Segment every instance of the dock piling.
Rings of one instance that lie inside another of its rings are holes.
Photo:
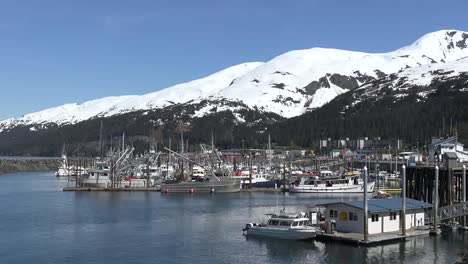
[[[364,217],[363,221],[364,225],[364,241],[367,242],[368,240],[368,210],[367,191],[367,185],[368,171],[367,166],[364,166],[364,200],[363,198],[364,204]]]
[[[432,235],[436,235],[439,233],[438,226],[438,214],[439,194],[439,167],[437,166],[435,166],[435,192],[433,202],[433,219],[434,217],[433,226],[433,230],[432,228],[431,233]]]
[[[402,167],[402,209],[401,220],[402,232],[402,236],[406,236],[406,167],[404,164]]]
[[[467,200],[466,199],[467,186],[466,179],[466,167],[467,166],[463,165],[462,176],[462,182],[463,188],[462,186],[463,194],[463,203],[466,203]],[[467,218],[466,214],[463,218],[463,224],[464,228],[467,228]]]

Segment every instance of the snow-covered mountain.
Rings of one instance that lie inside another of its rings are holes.
[[[440,75],[441,71],[447,72],[453,70],[450,75],[465,71],[468,59],[468,32],[453,30],[444,30],[427,34],[410,45],[388,53],[369,53],[323,48],[290,51],[264,63],[260,62],[243,63],[223,70],[207,77],[174,86],[152,93],[143,95],[108,97],[77,104],[68,104],[15,118],[8,119],[0,122],[0,131],[20,125],[32,125],[54,123],[59,125],[76,123],[98,117],[106,117],[141,110],[164,108],[170,105],[208,100],[214,104],[219,100],[241,102],[249,107],[255,107],[263,111],[276,113],[284,117],[292,117],[322,106],[340,94],[361,87],[361,89],[372,89],[371,83],[377,79],[384,79],[416,82],[423,85],[434,76]],[[210,111],[198,111],[198,117]]]
[[[373,97],[377,99],[387,93],[391,92],[395,98],[397,100],[407,96],[412,93],[417,94],[422,100],[435,91],[435,85],[429,86],[435,82],[446,83],[451,80],[454,79],[468,76],[468,56],[457,60],[444,63],[437,63],[408,68],[402,70],[396,73],[388,75],[379,79],[370,82],[363,85],[354,91],[354,95],[359,94],[359,98],[356,97],[357,101],[361,99],[367,99]],[[468,92],[468,82],[467,87],[460,92]]]

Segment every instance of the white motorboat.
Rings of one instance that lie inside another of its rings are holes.
[[[271,216],[266,224],[248,223],[243,230],[249,236],[260,236],[276,238],[283,239],[298,240],[313,239],[316,235],[316,228],[308,225],[309,221],[309,218],[307,218],[305,213],[302,212],[294,215],[288,215],[281,213],[278,215],[271,215]]]
[[[364,184],[363,180],[357,177],[350,177],[342,179],[329,179],[329,180],[301,177],[300,179],[292,183],[289,188],[289,192],[294,193],[364,193]],[[369,182],[367,185],[367,192],[372,193],[374,188],[374,182]]]

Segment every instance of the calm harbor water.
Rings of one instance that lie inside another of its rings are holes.
[[[317,203],[332,199],[356,199],[351,197],[322,197],[298,194],[255,193],[217,194],[172,194],[128,192],[115,193],[61,192],[67,182],[56,178],[51,172],[9,174],[0,176],[0,263],[393,263],[454,263],[460,258],[456,255],[468,246],[465,234],[456,232],[437,237],[418,237],[402,243],[367,248],[331,243],[323,243],[314,241],[302,242],[247,238],[242,235],[242,227],[248,222],[262,220],[263,214],[277,211],[277,205],[294,211],[312,207]]]

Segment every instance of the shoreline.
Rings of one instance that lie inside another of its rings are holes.
[[[5,158],[1,157],[0,160],[0,175],[19,172],[47,171],[48,170],[56,170],[58,166],[60,158],[36,158],[38,157],[30,158],[26,157],[10,158]]]

